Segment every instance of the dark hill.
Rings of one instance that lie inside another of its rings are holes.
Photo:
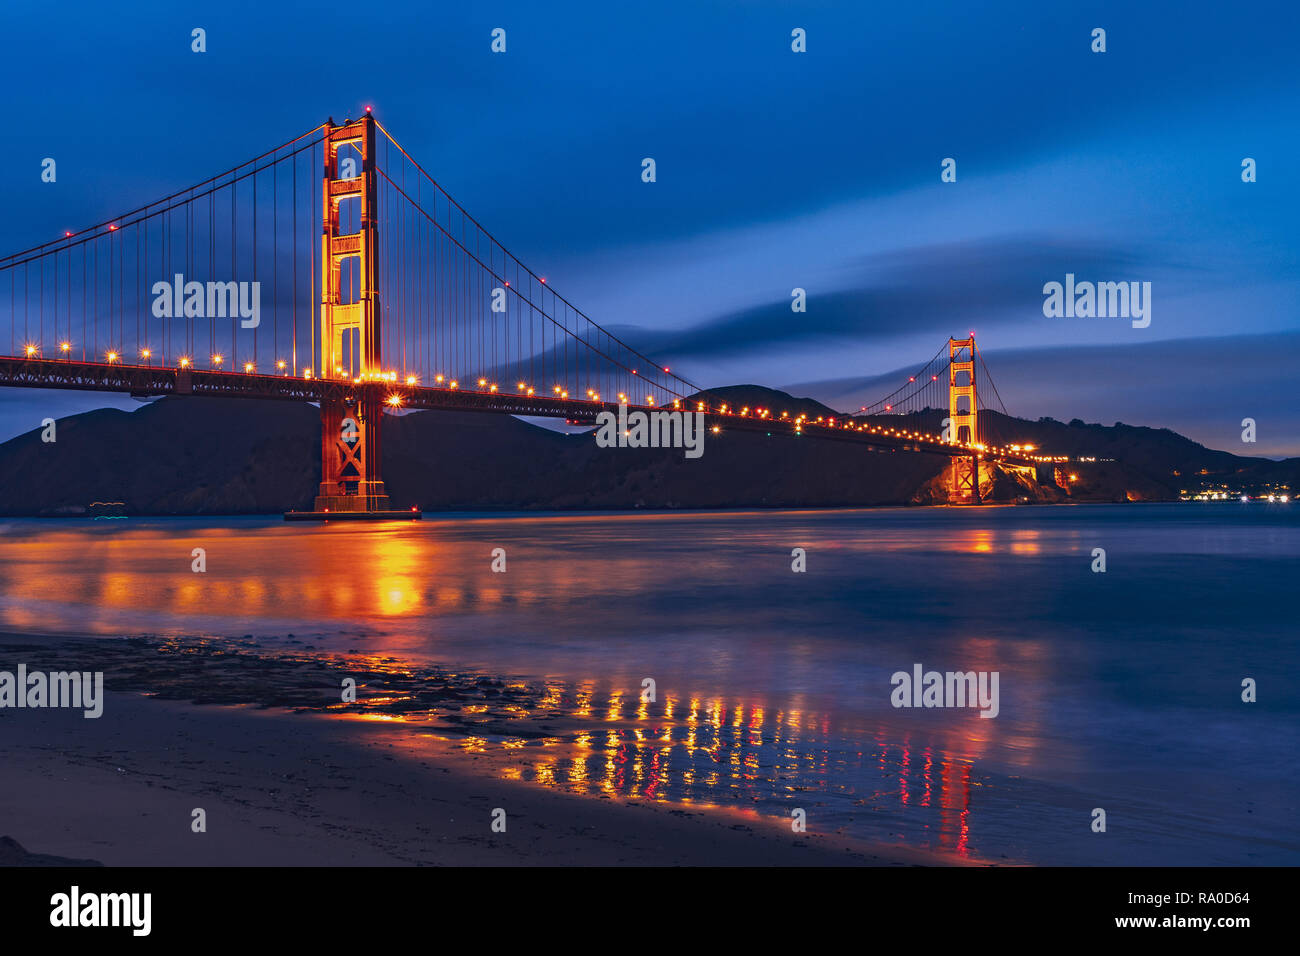
[[[797,398],[783,391],[755,385],[737,385],[722,387],[691,395],[688,405],[702,398],[712,405],[719,401],[727,403],[732,409],[740,409],[746,406],[753,408],[767,408],[778,418],[783,411],[788,411],[792,419],[803,413],[813,420],[819,417],[842,417],[841,413],[810,398]]]
[[[431,510],[782,507],[858,506],[932,501],[947,459],[913,452],[874,452],[852,443],[734,431],[707,436],[703,458],[688,461],[680,450],[598,449],[590,434],[565,435],[508,416],[446,412],[419,412],[385,418],[384,473],[393,507]],[[319,417],[312,405],[194,397],[161,399],[131,412],[99,410],[58,421],[56,443],[42,443],[39,428],[0,445],[0,513],[11,515],[85,514],[93,502],[122,502],[125,514],[212,514],[267,513],[310,508],[319,478]],[[1052,452],[1097,457],[1098,462],[1068,465],[1080,477],[1070,497],[1087,500],[1175,499],[1183,489],[1225,483],[1295,483],[1300,462],[1242,458],[1208,449],[1166,430],[1011,419],[990,414],[989,427],[1009,440],[1030,441]],[[755,386],[735,386],[710,392],[730,402],[816,415],[836,414],[825,406]],[[1064,496],[1053,488],[1037,490],[1006,484],[1008,500],[1053,500]],[[908,416],[910,426],[939,431],[942,412]],[[1050,485],[1051,468],[1039,480]]]
[[[384,475],[393,506],[428,509],[575,509],[845,506],[902,502],[947,464],[941,457],[908,453],[874,453],[849,444],[736,432],[707,436],[703,458],[688,461],[680,450],[598,449],[590,434],[565,435],[508,416],[449,412],[419,412],[384,419]],[[319,412],[311,405],[173,396],[128,412],[101,410],[58,421],[56,443],[42,443],[39,428],[0,446],[0,512],[11,515],[83,514],[95,501],[122,501],[128,514],[207,514],[266,513],[310,508],[319,478]],[[800,454],[788,453],[797,440]]]

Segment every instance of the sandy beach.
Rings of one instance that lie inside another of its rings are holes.
[[[866,846],[833,834],[793,833],[786,821],[733,808],[682,806],[665,801],[615,799],[602,794],[579,796],[502,778],[497,765],[436,734],[412,734],[410,724],[386,714],[309,712],[239,703],[200,704],[148,697],[142,689],[113,691],[115,658],[141,653],[140,643],[0,637],[0,654],[7,663],[21,657],[31,666],[66,667],[71,653],[83,669],[103,667],[108,673],[103,717],[86,720],[78,710],[0,710],[0,744],[6,783],[0,794],[2,831],[30,854],[99,862],[109,866],[338,865],[746,865],[911,865],[939,861],[922,851]],[[193,809],[206,811],[207,832],[191,832]],[[506,833],[491,831],[494,809],[506,811]],[[231,666],[229,659],[220,666],[252,669],[248,659]]]

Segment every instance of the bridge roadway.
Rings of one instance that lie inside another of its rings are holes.
[[[0,386],[115,392],[142,397],[189,395],[310,402],[326,399],[355,399],[365,396],[401,408],[488,412],[592,422],[600,411],[618,412],[618,403],[465,388],[434,387],[382,381],[361,382],[242,372],[52,359],[0,357]],[[883,449],[915,451],[958,457],[980,454],[982,458],[1032,466],[1041,462],[996,446],[980,450],[966,444],[941,442],[919,433],[848,418],[836,419],[836,424],[769,417],[705,408],[706,427],[851,441]],[[691,402],[682,399],[681,408],[629,405],[629,411],[687,411]]]

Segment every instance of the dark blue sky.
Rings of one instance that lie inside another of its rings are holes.
[[[515,253],[591,316],[706,386],[757,381],[851,408],[892,388],[900,369],[923,363],[948,335],[975,329],[1002,396],[1014,414],[1166,426],[1234,452],[1300,456],[1300,426],[1290,357],[1300,342],[1300,136],[1295,4],[1003,4],[735,3],[584,4],[268,3],[7,4],[0,18],[0,79],[10,95],[8,147],[0,152],[0,252],[9,252],[114,215],[231,166],[326,119],[356,115],[366,104],[456,198]],[[1041,286],[1070,272],[1082,279],[1152,282],[1152,325],[1136,330],[1124,319],[1045,319]],[[0,396],[0,440],[35,426],[40,418],[121,399],[8,391]],[[1259,421],[1259,445],[1240,444],[1241,418]],[[808,289],[808,313],[789,312],[791,288]],[[43,157],[58,159],[58,183],[39,182]],[[190,53],[191,28],[207,30],[208,53]],[[957,159],[957,183],[940,183],[942,158]],[[808,53],[790,52],[792,28],[807,30]],[[1257,160],[1259,182],[1241,183],[1242,158]],[[641,183],[641,159],[656,158],[658,182]],[[1090,52],[1092,28],[1106,28],[1108,52]],[[507,53],[489,51],[492,28],[507,30]]]

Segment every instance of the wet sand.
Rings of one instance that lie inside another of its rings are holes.
[[[792,833],[788,822],[743,810],[571,794],[501,778],[499,764],[456,745],[455,707],[476,695],[497,700],[530,693],[526,686],[471,676],[405,674],[394,662],[350,662],[347,673],[368,672],[353,710],[340,714],[333,663],[297,653],[281,660],[210,643],[196,647],[141,640],[28,638],[0,634],[0,670],[25,662],[32,669],[104,670],[107,692],[101,719],[85,719],[79,710],[0,710],[0,756],[5,766],[0,808],[3,832],[32,854],[97,861],[107,865],[736,865],[908,865],[955,862],[920,850],[859,844],[834,834]],[[472,706],[476,734],[494,722],[493,707]],[[206,810],[207,832],[191,832],[193,809]],[[494,809],[506,811],[506,833],[491,831]],[[422,711],[419,729],[406,720],[413,707]]]

